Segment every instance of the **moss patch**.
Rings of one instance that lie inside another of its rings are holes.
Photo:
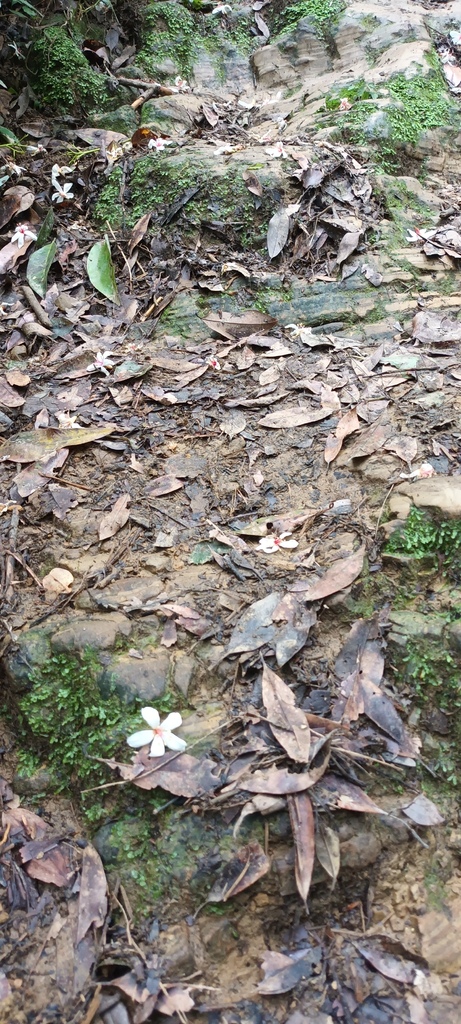
[[[312,21],[317,34],[323,39],[339,19],[340,15],[346,7],[344,0],[296,0],[297,2],[288,4],[283,13],[281,20],[283,24],[283,30],[287,31],[296,26],[301,19],[308,18]]]
[[[124,219],[124,212],[120,200],[120,193],[123,174],[121,167],[115,167],[110,174],[106,184],[101,191],[93,210],[93,219],[97,225],[103,227],[108,223],[114,228],[118,228],[122,226]]]
[[[50,106],[64,113],[80,108],[86,112],[94,108],[101,109],[106,104],[107,96],[104,77],[92,69],[76,43],[67,34],[63,28],[55,26],[41,30],[41,36],[32,44],[28,65],[28,71],[32,84],[41,104]]]
[[[190,76],[198,46],[196,25],[194,15],[180,4],[172,2],[155,3],[148,7],[145,16],[145,24],[144,45],[138,56],[139,63],[151,74],[155,76],[159,64],[166,60],[172,60],[180,72],[187,77]]]

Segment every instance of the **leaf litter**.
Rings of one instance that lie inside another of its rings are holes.
[[[436,457],[455,450],[448,403],[457,400],[459,322],[435,309],[416,311],[409,331],[396,324],[381,343],[334,326],[319,330],[308,323],[286,324],[284,311],[272,315],[255,308],[251,282],[262,280],[270,262],[226,241],[185,254],[171,248],[163,261],[154,255],[167,225],[186,213],[190,196],[176,209],[147,211],[121,241],[77,230],[78,243],[68,232],[72,188],[84,205],[93,158],[99,174],[152,140],[160,148],[170,141],[151,132],[132,139],[103,129],[83,129],[75,134],[97,153],[79,150],[72,186],[58,179],[54,219],[46,217],[28,185],[4,189],[0,215],[13,238],[2,247],[0,266],[12,279],[2,324],[7,353],[21,368],[8,367],[1,382],[2,460],[31,536],[39,549],[53,517],[77,532],[63,563],[33,579],[26,540],[13,555],[29,607],[35,606],[38,586],[66,601],[84,589],[89,572],[100,607],[127,613],[135,623],[156,615],[162,626],[162,646],[190,650],[186,636],[217,639],[217,664],[233,672],[231,719],[222,714],[211,754],[168,754],[154,763],[142,749],[126,764],[121,756],[103,759],[109,779],[147,791],[162,789],[185,815],[223,814],[231,822],[288,811],[294,855],[291,872],[302,903],[315,906],[315,871],[321,869],[327,889],[337,881],[342,855],[335,814],[386,816],[378,795],[365,792],[376,761],[383,772],[393,760],[418,760],[420,745],[402,720],[407,706],[386,683],[383,630],[374,617],[362,624],[333,669],[319,671],[325,692],[312,681],[312,658],[327,618],[379,559],[374,539],[375,520],[352,479],[375,461],[389,466],[389,487],[402,463],[411,475],[416,460],[428,457],[428,431],[443,428]],[[269,261],[289,275],[302,269],[306,282],[343,281],[359,271],[366,289],[381,289],[384,275],[363,253],[380,205],[365,170],[345,148],[275,143],[274,163],[287,160],[298,191],[287,206],[274,205],[267,238]],[[58,837],[47,839],[44,821],[5,792],[2,826],[19,839],[1,854],[11,875],[9,893],[21,908],[36,906],[42,886],[73,885],[76,949],[57,911],[49,938],[77,956],[72,990],[81,991],[99,954],[95,930],[107,927],[107,879],[97,851]],[[94,1005],[106,1013],[104,986],[124,992],[133,1022],[147,1019],[152,1012],[185,1015],[196,1003],[187,983],[162,979],[163,964],[154,952],[141,956],[130,940],[130,902],[119,888],[109,899],[120,902],[129,951],[124,975],[101,981]],[[302,990],[326,954],[324,938],[313,946],[292,934],[284,951],[264,953],[260,996]],[[271,853],[252,840],[233,850],[208,892],[208,902],[227,902],[272,876]],[[215,298],[190,339],[172,337],[161,321],[173,300],[205,286]],[[369,939],[354,948],[374,970],[402,985],[415,985],[415,968]],[[460,258],[455,216],[447,227],[418,230],[410,240],[435,262]],[[418,830],[442,825],[444,818],[435,803],[420,793],[397,812]],[[201,131],[222,132],[229,112],[215,101],[202,103]],[[287,532],[297,545],[263,561],[258,540],[279,538]],[[167,467],[172,452],[187,460],[196,452],[204,458],[196,477]],[[116,30],[108,50],[87,40],[83,49],[114,65],[121,53]],[[262,175],[246,170],[241,177],[256,204],[266,194]],[[229,274],[239,277],[243,296],[220,307],[219,292],[228,288]],[[16,595],[5,574],[10,632],[18,628]],[[419,413],[417,403],[440,393],[441,415]],[[89,549],[90,569],[74,569],[76,545]],[[187,575],[187,566],[211,569],[209,593],[198,575]],[[264,43],[271,31],[255,4],[255,24]],[[63,429],[57,416],[77,411],[80,425]],[[155,557],[171,559],[157,589]],[[166,524],[177,532],[167,548],[152,540],[164,535]],[[147,580],[145,590],[130,594],[126,578]],[[321,487],[306,490],[305,463]],[[206,545],[211,561],[193,560],[200,545]],[[408,397],[409,418],[398,419],[398,405]],[[232,768],[240,750],[245,764],[233,780]],[[453,89],[456,76],[445,60],[444,71]],[[358,994],[363,962],[356,967],[354,993]],[[6,974],[0,980],[2,999],[10,993]],[[437,389],[422,374],[439,374]],[[147,278],[151,244],[155,273]],[[318,466],[330,466],[327,485]],[[417,996],[407,1003],[419,1014]],[[19,286],[29,283],[33,300]],[[35,607],[20,623],[35,619]],[[79,515],[88,533],[78,532]],[[41,570],[36,550],[31,564]]]

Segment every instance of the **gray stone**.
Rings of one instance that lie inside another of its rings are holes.
[[[19,636],[17,643],[9,648],[3,660],[3,665],[9,686],[13,693],[20,693],[31,688],[32,684],[30,677],[33,670],[38,669],[48,662],[50,655],[50,645],[49,636],[50,630],[45,628],[27,631]]]
[[[33,775],[25,776],[19,771],[14,774],[13,781],[13,785],[14,791],[20,795],[28,796],[40,794],[48,791],[54,786],[56,781],[52,774],[47,769],[43,768],[37,770]]]
[[[461,620],[450,623],[448,631],[448,642],[451,649],[458,653],[461,653]]]
[[[73,621],[69,622],[52,635],[51,644],[53,649],[60,652],[73,651],[83,651],[87,646],[99,650],[107,650],[112,648],[118,635],[127,637],[131,634],[132,625],[128,618],[119,611],[105,614],[95,613],[87,617],[76,617]]]
[[[461,518],[461,476],[446,477],[437,475],[433,477],[399,485],[396,489],[397,493],[407,495],[417,507],[423,508],[434,509],[451,518]]]
[[[178,652],[175,659],[174,674],[174,685],[186,698],[193,678],[196,665],[194,658],[183,652]]]
[[[137,122],[136,111],[128,104],[119,106],[116,110],[108,112],[104,112],[92,116],[93,126],[100,128],[121,133],[130,138],[137,127]]]
[[[103,589],[95,588],[89,591],[93,601],[100,606],[117,609],[122,608],[126,610],[137,610],[143,608],[157,597],[164,589],[163,582],[150,575],[132,577],[115,581]]]
[[[418,637],[432,639],[439,639],[442,635],[446,622],[445,617],[434,614],[429,615],[414,611],[391,611],[388,616],[393,628],[393,633],[399,634],[403,637]]]
[[[111,822],[103,825],[99,828],[92,838],[92,843],[106,866],[111,866],[115,864],[128,838],[135,838],[138,827],[136,823],[124,822],[122,827],[120,822]],[[123,842],[123,834],[125,830],[128,834]]]
[[[113,658],[98,683],[101,691],[104,696],[113,685],[118,693],[126,702],[131,702],[136,699],[144,701],[147,705],[151,704],[165,693],[168,683],[170,664],[169,655],[163,651],[155,651],[140,660],[124,654]]]
[[[185,740],[191,749],[191,753],[196,757],[208,752],[219,745],[221,727],[226,719],[226,712],[223,702],[211,702],[202,706],[200,713],[195,711],[185,719],[177,734]]]
[[[371,832],[362,832],[348,840],[340,845],[341,861],[341,868],[346,869],[359,871],[374,863],[378,859],[382,848],[380,840]]]

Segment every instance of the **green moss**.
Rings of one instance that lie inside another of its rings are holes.
[[[123,206],[120,201],[120,193],[123,174],[121,167],[115,167],[110,174],[106,184],[100,193],[93,210],[93,218],[97,225],[104,227],[108,222],[112,228],[118,228],[123,224],[124,216]]]
[[[79,107],[84,111],[103,108],[107,99],[105,79],[91,68],[78,46],[60,26],[41,29],[41,35],[32,45],[28,62],[28,72],[34,89],[41,103],[57,109],[63,114]]]
[[[198,45],[196,21],[194,15],[184,8],[181,4],[173,2],[153,3],[147,10],[145,17],[145,24],[144,45],[138,56],[138,61],[151,75],[156,76],[159,64],[168,59],[174,62],[181,74],[187,77],[191,74],[194,60]]]
[[[97,677],[100,665],[95,655],[89,649],[80,657],[54,653],[41,668],[33,669],[29,677],[30,690],[19,698],[15,725],[20,744],[39,758],[56,777],[56,790],[79,794],[82,788],[106,781],[107,773],[93,758],[112,756],[117,749],[124,744],[126,736],[138,726],[139,711],[128,711],[125,705],[113,694],[106,699],[102,697],[97,684]]]
[[[385,550],[389,553],[397,553],[417,559],[429,558],[435,565],[438,557],[442,557],[449,572],[456,574],[459,563],[461,550],[461,520],[455,519],[437,522],[418,508],[412,508],[403,528],[395,530],[390,537]]]
[[[344,0],[296,0],[296,2],[288,5],[283,14],[283,22],[284,30],[286,31],[297,25],[300,20],[304,18],[311,18],[318,35],[324,38],[331,26],[337,23],[340,15],[346,6]]]

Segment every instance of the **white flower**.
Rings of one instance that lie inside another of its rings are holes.
[[[56,163],[52,166],[51,173],[51,177],[53,184],[57,184],[55,179],[60,176],[64,176],[68,174],[73,174],[73,168],[65,165],[61,166]]]
[[[273,553],[279,550],[279,548],[292,549],[296,548],[298,546],[298,542],[294,539],[290,540],[286,539],[292,536],[291,532],[282,532],[279,537],[272,535],[262,537],[259,541],[259,547],[266,553]]]
[[[343,97],[340,101],[339,108],[340,111],[347,111],[351,109],[352,105],[350,101],[347,97]]]
[[[52,194],[52,202],[56,201],[57,205],[65,201],[72,200],[74,197],[74,193],[71,191],[72,187],[72,183],[66,183],[61,187],[57,181],[58,180],[54,180],[53,183],[57,191]]]
[[[8,169],[11,171],[9,172],[19,176],[23,175],[21,174],[26,171],[26,168],[21,166],[14,163],[8,163]]]
[[[288,158],[288,155],[285,150],[281,141],[277,141],[273,147],[266,147],[265,152],[269,157],[270,159],[279,158]]]
[[[416,229],[415,231],[409,230],[407,235],[406,240],[410,242],[418,242],[424,240],[429,240],[433,238],[437,233],[437,229]]]
[[[36,145],[26,145],[26,151],[32,155],[36,155],[39,153],[46,153],[46,148],[41,144],[37,143]]]
[[[26,224],[17,225],[14,233],[11,238],[11,243],[17,242],[17,245],[19,249],[23,247],[25,241],[30,240],[37,240],[37,234],[31,230]]]
[[[231,13],[232,9],[231,5],[223,3],[219,3],[211,12],[212,15],[217,14],[224,14]]]
[[[71,429],[79,429],[81,426],[78,421],[76,416],[72,416],[67,412],[58,412],[55,414],[58,421],[60,428]]]
[[[148,144],[148,149],[153,149],[159,151],[164,150],[165,146],[173,144],[173,140],[168,140],[160,137],[156,139],[151,139]]]
[[[219,371],[221,368],[219,361],[214,357],[210,357],[208,361],[208,366],[212,369]]]
[[[112,369],[114,365],[112,358],[112,351],[105,351],[103,352],[98,352],[93,363],[87,366],[87,371],[99,371],[103,373],[107,376],[109,376],[109,372],[108,368]]]
[[[173,734],[173,730],[177,729],[182,723],[182,716],[177,712],[170,713],[161,724],[158,711],[151,707],[143,707],[141,711],[141,715],[150,727],[148,730],[142,730],[128,737],[127,742],[130,747],[140,748],[150,743],[149,757],[159,757],[165,753],[165,748],[179,752],[184,751],[187,746],[186,742]]]
[[[184,93],[191,92],[191,88],[190,87],[185,79],[178,75],[175,79],[174,85],[180,92]]]
[[[218,156],[232,153],[238,148],[232,144],[226,143],[222,143],[218,140],[212,140],[216,147],[216,156]]]

